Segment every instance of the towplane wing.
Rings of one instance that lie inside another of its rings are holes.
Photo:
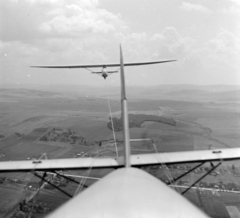
[[[0,162],[0,172],[20,171],[41,170],[68,170],[72,169],[97,168],[120,168],[124,166],[124,157],[116,157],[114,158],[76,158],[60,159],[38,160],[9,161]],[[201,162],[216,161],[230,161],[240,159],[240,148],[231,148],[227,149],[209,150],[196,151],[174,152],[156,153],[150,154],[130,155],[130,162],[131,166],[137,167],[142,166],[166,164],[187,163]]]

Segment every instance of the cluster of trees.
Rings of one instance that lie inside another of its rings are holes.
[[[123,130],[123,124],[122,117],[119,118],[119,119],[115,117],[113,118],[112,119],[115,133],[116,132],[118,132]],[[107,123],[107,127],[112,130],[113,130],[112,125],[111,118],[108,119],[111,120]],[[136,127],[137,127],[135,123],[129,120],[129,128]]]
[[[150,121],[159,122],[170,125],[176,126],[176,122],[172,117],[164,116],[149,115],[143,114],[129,114],[129,128],[137,127],[141,127],[141,124],[146,121]],[[119,132],[117,131],[122,131],[123,128],[122,123],[122,117],[118,118],[114,117],[115,118],[112,118],[114,129],[114,131]],[[111,120],[107,123],[107,127],[112,130],[112,128],[111,117],[108,119]]]

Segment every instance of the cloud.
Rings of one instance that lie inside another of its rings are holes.
[[[240,39],[232,33],[228,31],[225,29],[221,29],[216,37],[216,38],[209,40],[206,44],[206,52],[211,60],[218,63],[230,65],[234,67],[240,67]]]
[[[0,33],[2,40],[11,41],[17,41],[22,40],[29,41],[33,39],[42,39],[52,37],[76,37],[80,38],[86,35],[97,34],[113,34],[124,26],[126,26],[120,14],[115,14],[107,10],[100,8],[99,4],[97,0],[41,0],[32,0],[12,1],[2,0],[0,3],[3,8],[3,13],[1,16],[5,18],[0,20]]]
[[[175,71],[181,72],[181,76],[176,75],[172,70],[172,75],[176,76],[171,80],[176,81],[182,81],[184,77],[189,79],[189,82],[200,83],[207,83],[219,81],[223,83],[231,81],[230,83],[236,83],[236,79],[238,78],[240,67],[240,39],[231,32],[225,29],[221,29],[215,37],[210,39],[206,42],[200,42],[200,41],[187,36],[183,36],[173,27],[167,27],[160,33],[156,33],[150,38],[158,49],[152,50],[156,59],[177,59]],[[170,66],[165,66],[165,65],[160,67],[163,69],[168,68],[165,70],[171,71]]]
[[[42,23],[39,27],[40,31],[50,32],[69,35],[72,36],[77,36],[85,32],[95,32],[93,33],[101,32],[106,33],[112,30],[115,30],[114,22],[107,14],[108,12],[95,13],[93,12],[87,12],[81,11],[78,15],[74,15],[69,17],[65,15],[60,15],[55,17],[49,21]]]
[[[1,56],[6,54],[6,56],[13,58],[19,57],[23,58],[27,56],[27,57],[31,57],[33,55],[38,55],[36,54],[40,51],[39,50],[37,47],[30,45],[32,44],[28,44],[18,41],[10,42],[6,42],[0,41],[0,54]]]
[[[119,14],[114,14],[107,10],[100,8],[97,0],[71,0],[67,1],[63,0],[56,1],[36,0],[25,0],[10,2],[4,0],[0,3],[4,8],[4,21],[0,18],[1,52],[9,54],[9,56],[23,60],[24,56],[29,61],[28,65],[35,64],[55,64],[64,63],[68,64],[96,62],[108,61],[113,59],[112,55],[115,51],[119,42],[115,37],[115,33],[128,31],[128,28]]]
[[[180,7],[180,9],[187,11],[197,11],[203,13],[211,13],[212,11],[206,7],[198,4],[193,4],[185,2],[184,1]]]
[[[236,14],[240,15],[240,1],[238,0],[229,0],[228,3],[228,7],[225,7],[219,10],[220,13],[231,14]]]
[[[151,38],[151,40],[156,42],[158,44],[158,48],[159,48],[156,54],[159,57],[182,57],[189,54],[194,46],[195,44],[195,40],[189,37],[182,37],[174,27],[167,27],[161,32],[163,33],[158,33],[154,34]]]
[[[177,13],[183,15],[182,11],[174,13],[174,26],[170,26],[166,21],[159,24],[160,31],[156,32],[157,23],[153,29],[150,24],[148,29],[143,27],[140,23],[138,27],[133,23],[130,14],[125,21],[121,15],[102,8],[103,4],[95,0],[1,0],[0,7],[3,5],[2,24],[0,31],[1,38],[0,45],[0,60],[7,77],[10,66],[13,79],[17,73],[20,79],[23,72],[29,73],[38,71],[27,66],[34,65],[65,65],[106,63],[119,61],[119,42],[122,43],[125,62],[172,59],[176,59],[179,61],[169,64],[134,68],[128,69],[132,73],[127,75],[135,84],[137,76],[148,71],[152,73],[156,72],[156,77],[144,77],[143,84],[148,78],[150,83],[157,83],[159,68],[163,79],[170,78],[170,82],[185,81],[189,78],[190,82],[200,80],[204,83],[205,76],[212,72],[212,78],[208,81],[215,81],[216,72],[233,71],[239,68],[239,39],[233,34],[234,28],[226,26],[226,22],[213,22],[220,17],[225,18],[222,14],[216,13],[211,15],[212,19],[209,26],[201,23],[202,19],[191,20],[192,15],[202,13],[206,14],[212,12],[207,8],[198,4],[182,3],[181,10],[196,12],[188,14],[189,23],[178,18]],[[229,10],[236,10],[238,7],[230,8],[237,4],[232,0],[227,6]],[[80,75],[76,73],[77,77],[83,81],[84,74]],[[219,12],[223,4],[213,9]],[[195,32],[191,25],[195,25],[199,29]],[[43,77],[42,71],[39,70],[39,78]],[[226,28],[216,34],[220,27]],[[233,16],[225,16],[232,21]],[[132,30],[140,28],[139,32]],[[116,7],[111,9],[117,11]],[[225,30],[229,28],[232,32]],[[76,70],[71,73],[80,72]],[[59,71],[55,71],[58,75]]]
[[[114,35],[118,40],[122,42],[124,49],[124,54],[127,60],[135,61],[138,60],[146,60],[176,58],[180,59],[190,55],[195,47],[197,41],[190,37],[185,37],[180,35],[177,30],[173,27],[166,27],[160,33],[148,34],[144,32],[134,33],[125,33],[127,34],[119,33]]]
[[[51,4],[58,5],[63,3],[63,0],[24,0],[27,2],[33,4]]]
[[[229,1],[234,3],[235,5],[239,5],[240,7],[240,1],[238,0],[229,0]]]
[[[225,14],[240,15],[240,1],[238,0],[225,0],[225,2],[223,3],[226,3],[221,5],[225,7],[222,7],[222,9],[219,9],[218,12]]]
[[[73,4],[68,4],[67,2],[63,5],[49,9],[46,13],[47,18],[46,21],[39,25],[39,30],[46,33],[55,34],[62,34],[72,36],[78,36],[85,33],[108,33],[112,31],[116,31],[120,26],[124,24],[120,16],[121,15],[116,15],[104,9],[98,8],[98,1],[77,1]]]
[[[221,13],[222,13],[229,14],[227,13],[232,14],[240,14],[240,8],[238,7],[232,6],[228,8],[224,8],[219,11]]]
[[[148,33],[142,32],[135,32],[131,33],[125,32],[127,33],[120,32],[115,34],[115,37],[118,42],[121,42],[124,48],[124,56],[125,56],[127,60],[132,61],[147,59],[147,60],[151,59],[152,55],[151,50],[152,50],[152,46],[150,41],[149,40],[150,36],[146,34]]]
[[[178,32],[174,27],[166,27],[161,33],[157,33],[152,36],[151,40],[158,44],[158,51],[154,54],[158,57],[173,57],[184,58],[190,60],[198,60],[199,63],[206,63],[205,66],[214,64],[220,66],[224,64],[233,67],[240,67],[240,39],[235,35],[231,32],[225,29],[221,29],[218,33],[215,38],[210,39],[205,43],[201,43],[193,38],[181,36]]]

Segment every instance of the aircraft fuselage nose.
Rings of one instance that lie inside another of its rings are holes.
[[[102,76],[105,80],[106,79],[108,75],[106,74],[102,74]]]

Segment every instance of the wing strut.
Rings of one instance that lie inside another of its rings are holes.
[[[173,181],[168,182],[167,185],[171,185],[177,181],[178,180],[190,173],[201,166],[207,162],[203,162],[199,164],[188,171],[181,175],[176,178],[173,178]]]
[[[43,181],[48,183],[48,184],[52,186],[66,195],[71,198],[74,196],[71,195],[67,192],[57,186],[53,183],[49,181],[45,178],[44,177],[39,175],[35,172],[34,175],[39,178]]]
[[[131,166],[130,159],[130,150],[129,131],[129,126],[128,111],[126,95],[125,82],[124,71],[124,67],[122,51],[121,44],[120,45],[120,69],[121,87],[121,105],[122,113],[123,131],[124,144],[125,152],[125,159],[124,161],[125,167],[129,167]]]
[[[183,195],[190,189],[204,178],[219,166],[222,164],[222,160],[221,162],[214,166],[211,162],[211,165],[213,165],[211,169],[205,174],[202,176],[189,187],[184,191],[181,193]]]

